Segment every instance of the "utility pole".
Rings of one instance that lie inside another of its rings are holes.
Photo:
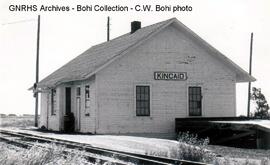
[[[250,48],[250,53],[249,68],[249,74],[251,77],[252,71],[252,57],[253,43],[253,33],[251,33]],[[250,115],[250,98],[251,92],[250,94],[251,86],[251,82],[249,82],[248,87],[248,99],[247,112],[247,116],[249,119]]]
[[[40,33],[40,15],[38,15],[37,33],[37,43],[36,58],[36,80],[34,86],[34,90],[35,94],[34,92],[35,102],[35,127],[39,126],[38,125],[38,93],[37,84],[39,81],[39,49]]]
[[[107,41],[111,40],[110,39],[110,17],[108,15],[107,20]]]

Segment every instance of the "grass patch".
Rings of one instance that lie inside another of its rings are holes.
[[[44,148],[45,149],[35,146],[34,146],[29,149],[24,149],[16,147],[3,143],[1,144],[0,145],[0,156],[1,154],[0,160],[0,164],[11,165],[20,165],[24,164],[31,165],[60,165],[64,164],[69,165],[81,164],[88,165],[92,165],[91,163],[87,162],[80,152],[79,152],[75,154],[62,154],[65,149],[65,148],[58,146],[54,144],[48,144],[48,146]]]

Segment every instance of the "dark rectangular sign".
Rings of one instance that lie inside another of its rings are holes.
[[[174,80],[179,81],[188,79],[187,78],[187,73],[185,72],[154,72],[154,79],[157,80]]]

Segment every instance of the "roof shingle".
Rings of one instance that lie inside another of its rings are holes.
[[[175,18],[173,18],[168,20],[151,25],[140,29],[133,33],[132,34],[128,33],[104,43],[99,44],[92,47],[63,66],[42,80],[38,83],[38,87],[45,87],[47,86],[52,87],[61,83],[66,82],[78,80],[82,80],[88,78],[87,75],[94,71],[103,65],[111,59],[120,54],[127,49],[151,34],[161,27],[167,24]]]

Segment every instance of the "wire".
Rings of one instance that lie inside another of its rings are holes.
[[[14,24],[26,22],[37,21],[37,19],[28,19],[24,20],[16,21],[12,22],[4,23],[0,24],[4,26],[5,25],[7,25]]]

